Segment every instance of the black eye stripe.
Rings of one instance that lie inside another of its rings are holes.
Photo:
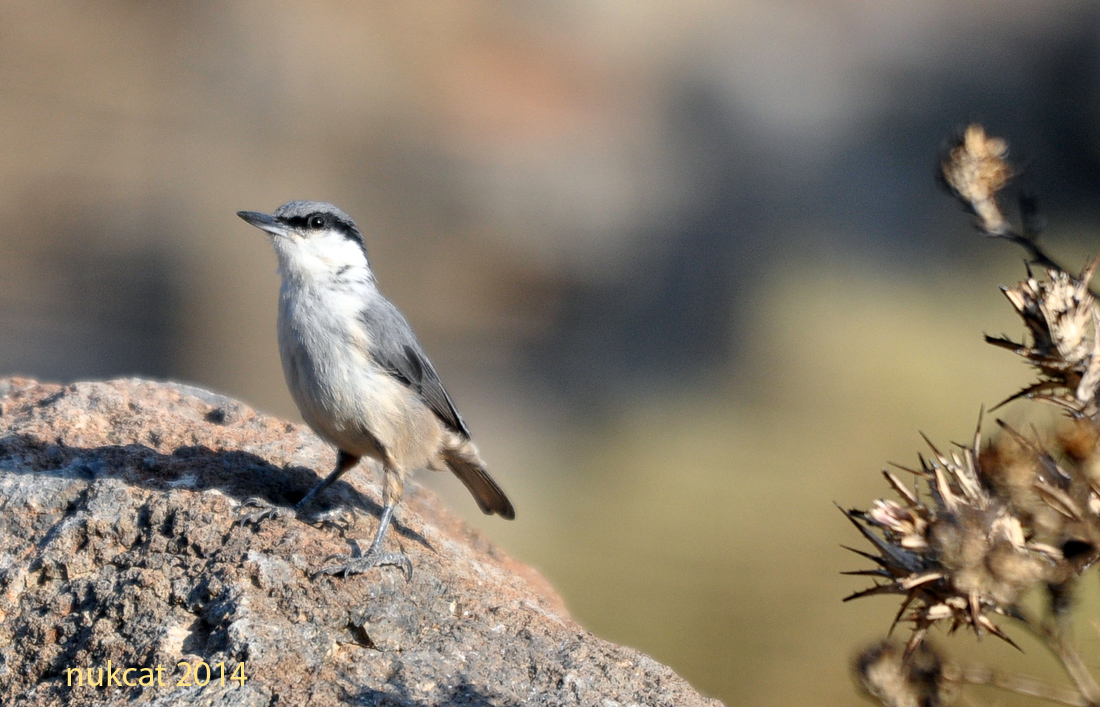
[[[283,219],[286,224],[299,229],[303,229],[307,227],[307,216],[295,216],[293,217],[287,217]]]
[[[308,214],[310,215],[288,217],[284,219],[287,224],[300,229],[309,229],[313,230],[320,229],[330,226],[335,226],[339,228],[343,225],[338,221],[333,221],[332,217],[318,213]]]
[[[362,237],[355,225],[340,219],[335,219],[330,215],[314,213],[308,215],[284,217],[283,221],[288,225],[300,230],[306,231],[317,230],[318,228],[329,227],[341,233],[344,237],[357,243],[362,247]],[[317,218],[323,219],[324,224],[319,227],[310,223]]]

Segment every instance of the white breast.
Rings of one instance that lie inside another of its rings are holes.
[[[279,343],[284,372],[290,391],[304,419],[317,434],[346,452],[393,462],[409,471],[424,466],[437,452],[443,440],[440,422],[415,393],[379,367],[369,355],[370,341],[359,317],[363,301],[363,293],[345,285],[321,287],[297,285],[285,281],[280,296]]]

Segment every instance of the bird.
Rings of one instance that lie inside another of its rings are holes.
[[[267,233],[276,253],[281,280],[277,322],[278,344],[285,380],[302,418],[319,437],[337,447],[336,467],[295,505],[294,512],[300,515],[328,487],[365,457],[377,460],[383,471],[383,505],[377,529],[367,552],[346,562],[323,568],[318,574],[349,576],[383,566],[397,566],[410,580],[413,566],[404,552],[383,552],[384,538],[403,495],[406,476],[419,468],[452,471],[468,489],[483,512],[512,520],[516,515],[511,501],[489,474],[465,423],[403,314],[379,291],[360,229],[347,213],[327,202],[296,200],[282,205],[271,214],[249,211],[236,212],[241,219]]]

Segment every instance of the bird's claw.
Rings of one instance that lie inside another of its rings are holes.
[[[338,530],[346,537],[347,531],[355,519],[355,511],[346,507],[339,506],[325,511],[318,512],[312,515],[307,515],[299,510],[298,517],[306,523],[328,529]]]
[[[343,554],[330,556],[328,559],[344,560],[338,564],[328,566],[323,568],[314,574],[314,578],[321,575],[335,576],[339,575],[345,578],[351,575],[364,573],[375,567],[388,566],[398,567],[403,571],[406,581],[411,581],[413,568],[410,559],[403,553],[383,553],[375,551],[370,551],[365,555],[355,558]]]
[[[249,498],[242,503],[238,511],[239,516],[237,521],[238,525],[259,525],[264,521],[270,519],[280,519],[292,517],[296,514],[292,509],[275,505],[264,499],[258,498]],[[259,509],[248,513],[247,509]]]
[[[354,518],[354,511],[343,507],[338,507],[310,514],[303,509],[296,506],[292,508],[276,505],[262,498],[250,498],[243,502],[239,510],[238,524],[259,526],[264,520],[275,519],[288,519],[295,518],[307,524],[340,531],[346,534],[348,528]],[[252,511],[248,509],[259,509]]]

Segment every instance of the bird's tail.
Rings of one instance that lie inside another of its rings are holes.
[[[474,497],[481,510],[486,514],[496,514],[508,520],[514,519],[515,515],[513,506],[503,491],[487,472],[473,444],[468,440],[455,439],[454,443],[445,445],[442,453],[443,459],[451,470],[462,482]]]

